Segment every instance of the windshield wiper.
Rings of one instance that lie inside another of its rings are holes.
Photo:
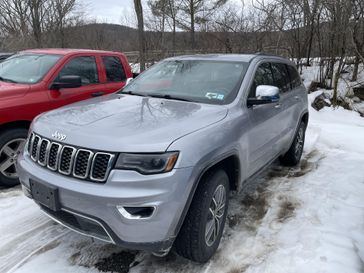
[[[4,78],[0,76],[0,81],[14,83],[18,83],[15,81],[10,79]]]
[[[143,93],[132,91],[122,91],[118,93],[121,94],[126,94],[139,96],[146,97],[162,98],[167,99],[183,101],[192,102],[194,101],[185,98],[173,96],[173,95],[166,94],[150,93]]]
[[[192,100],[184,98],[171,95],[167,94],[149,94],[150,97],[161,98],[175,100],[190,102],[195,102]]]
[[[146,97],[150,95],[142,93],[139,92],[131,91],[122,91],[118,93],[121,94],[126,94],[140,96]]]

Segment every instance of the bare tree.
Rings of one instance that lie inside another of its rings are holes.
[[[330,78],[330,86],[334,89],[332,102],[335,107],[337,105],[338,91],[338,84],[340,75],[344,65],[344,58],[346,57],[347,49],[347,31],[349,27],[352,7],[351,4],[352,4],[351,0],[324,0],[323,4],[326,10],[326,15],[329,20],[329,34],[330,64],[329,68]],[[338,59],[338,64],[336,68],[334,67]]]
[[[29,11],[29,7],[25,1],[21,0],[2,0],[0,3],[0,28],[2,35],[0,36],[11,36],[20,38],[25,36],[29,33],[28,18]]]
[[[319,14],[321,5],[321,1],[319,0],[303,0],[303,8],[305,27],[305,31],[306,41],[305,45],[307,48],[306,61],[306,65],[309,66],[310,64],[310,59],[312,52],[313,40],[315,32],[315,30],[319,25]]]
[[[255,36],[255,18],[256,12],[251,12],[251,9],[245,7],[243,2],[241,6],[234,4],[230,4],[226,5],[219,10],[214,17],[212,21],[212,28],[210,31],[211,35],[217,40],[219,44],[223,45],[225,53],[257,51],[256,41],[250,38],[253,37],[252,32]]]
[[[354,46],[355,56],[354,70],[352,76],[352,81],[356,81],[358,77],[359,66],[360,62],[364,62],[364,2],[360,0],[353,0],[353,7],[352,5],[353,11],[353,17],[352,28],[351,32],[352,40]]]
[[[24,46],[30,46],[29,40],[30,41],[34,40],[36,47],[43,47],[44,43],[43,35],[47,32],[48,36],[47,42],[52,39],[50,38],[57,35],[56,39],[61,41],[61,46],[65,46],[64,28],[67,26],[71,19],[70,15],[75,11],[76,4],[76,0],[2,0],[0,3],[0,28],[4,36],[15,38],[19,40],[28,41]]]
[[[181,0],[148,0],[148,4],[151,10],[152,14],[154,20],[159,19],[156,30],[161,32],[161,42],[160,40],[161,47],[165,49],[166,44],[165,43],[165,33],[166,29],[172,30],[172,49],[175,50],[176,48],[176,42],[177,20],[177,16],[179,12],[179,4]],[[154,23],[156,26],[155,22]]]
[[[139,44],[140,64],[140,70],[141,72],[145,70],[145,56],[146,54],[145,39],[144,24],[143,9],[142,5],[141,0],[134,0],[134,5],[137,18],[138,22],[138,28]]]
[[[209,21],[209,17],[219,8],[226,4],[227,0],[214,0],[216,1],[208,0],[181,0],[180,4],[180,8],[181,12],[179,17],[177,21],[180,27],[190,32],[190,45],[192,49],[196,48],[196,38],[195,40],[196,25],[203,24]]]
[[[69,26],[69,24],[70,20],[74,20],[74,18],[70,18],[69,16],[74,9],[76,4],[76,0],[53,0],[51,3],[51,11],[52,11],[51,15],[54,21],[54,23],[52,24],[55,31],[58,32],[59,36],[60,45],[62,48],[66,47],[65,30],[65,28]]]

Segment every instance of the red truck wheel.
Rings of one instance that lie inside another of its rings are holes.
[[[22,152],[27,135],[27,130],[22,128],[13,128],[0,133],[0,185],[2,186],[11,187],[19,184],[19,181],[15,166],[18,155]]]

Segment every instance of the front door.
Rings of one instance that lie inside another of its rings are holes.
[[[259,170],[274,158],[274,153],[273,148],[280,133],[279,118],[282,109],[279,101],[275,103],[251,106],[248,110],[249,120],[250,124],[248,133],[249,165],[249,175],[253,174]],[[274,85],[274,80],[270,63],[264,63],[259,65],[256,71],[253,83],[250,89],[249,97],[256,97],[256,87],[260,85]]]
[[[104,94],[104,84],[100,83],[100,75],[97,62],[95,56],[77,56],[69,60],[62,68],[57,75],[53,81],[57,81],[57,79],[63,76],[81,76],[82,86],[78,88],[66,88],[58,90],[50,90],[50,101],[54,109],[68,104],[87,99],[98,96]]]

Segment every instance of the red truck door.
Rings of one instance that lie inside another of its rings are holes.
[[[103,69],[101,70],[105,72],[104,78],[105,76],[105,89],[104,89],[106,93],[112,93],[117,91],[124,87],[126,83],[127,78],[131,78],[133,75],[127,75],[131,73],[129,69],[125,69],[124,65],[130,66],[127,63],[123,65],[123,60],[119,56],[113,55],[101,55],[101,61]]]
[[[61,67],[53,78],[52,82],[56,82],[58,78],[65,76],[81,76],[82,86],[77,88],[65,88],[58,90],[50,90],[50,101],[53,106],[49,108],[56,108],[75,102],[98,96],[105,95],[105,86],[102,79],[101,68],[97,58],[94,56],[75,56],[71,58]]]

